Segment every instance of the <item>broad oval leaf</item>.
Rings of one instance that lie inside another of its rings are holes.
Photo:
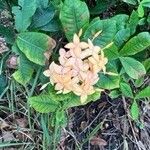
[[[136,97],[134,98],[138,99],[145,98],[147,98],[145,97],[150,98],[150,86],[148,86],[145,88],[137,94],[136,93]]]
[[[120,89],[123,95],[127,97],[133,98],[134,97],[132,91],[131,86],[130,88],[129,84],[125,83],[120,83]]]
[[[114,21],[110,19],[104,20],[100,20],[96,18],[96,19],[93,20],[90,24],[86,31],[85,30],[84,39],[86,39],[87,41],[88,38],[93,39],[93,37],[97,32],[102,31],[93,41],[94,44],[99,46],[104,47],[111,42],[112,42],[114,37],[116,33],[116,21]]]
[[[28,100],[29,104],[37,111],[41,113],[55,112],[57,108],[59,108],[60,103],[52,99],[51,98],[48,94],[42,94],[38,96],[30,97]]]
[[[14,79],[19,83],[23,85],[25,85],[29,82],[32,77],[34,70],[32,65],[33,64],[29,62],[25,57],[26,56],[21,55],[19,59],[19,61],[18,70],[14,73],[13,74]]]
[[[136,31],[137,26],[139,21],[139,17],[137,11],[135,11],[133,10],[131,14],[128,22],[129,22],[127,25],[128,28],[130,28],[130,32],[132,36]]]
[[[125,45],[120,51],[120,55],[122,56],[126,56],[133,55],[137,53],[142,51],[150,46],[150,33],[146,32],[141,32],[143,33],[140,33],[136,36],[135,36],[128,41]]]
[[[35,12],[36,10],[36,0],[19,0],[18,3],[19,6],[16,6],[12,7],[12,12],[14,13],[15,17],[15,26],[18,32],[22,32],[27,30],[27,29],[31,23],[31,18]]]
[[[60,14],[60,19],[64,29],[65,33],[66,36],[69,41],[71,41],[73,37],[74,34],[79,32],[80,28],[85,29],[83,28],[89,24],[89,11],[87,6],[86,3],[79,0],[65,0],[65,1],[61,9]]]
[[[97,84],[95,85],[99,88],[111,90],[117,88],[119,88],[120,78],[120,76],[112,76],[108,75],[100,74],[100,78]]]
[[[139,108],[137,103],[135,99],[133,103],[131,106],[130,113],[131,111],[131,116],[133,120],[137,121],[139,117]]]
[[[46,35],[42,33],[30,32],[25,32],[27,33],[22,33],[18,35],[17,40],[17,44],[19,48],[25,55],[29,60],[37,64],[41,65],[45,65],[46,57],[44,55],[45,52],[49,50],[52,50],[55,46],[55,41],[53,39]]]
[[[125,71],[131,78],[136,79],[137,79],[147,73],[146,72],[146,71],[143,65],[138,61],[132,58],[128,57],[120,57],[120,60],[123,66]]]
[[[118,14],[120,15],[115,15],[115,16],[111,18],[111,20],[116,21],[116,27],[117,31],[124,29],[125,29],[126,25],[128,22],[129,16],[125,14]]]
[[[33,16],[31,27],[31,28],[35,27],[33,28],[38,28],[43,26],[47,24],[53,19],[55,14],[55,10],[53,6],[51,5],[50,5],[46,8],[38,8]]]
[[[119,30],[115,36],[115,37],[114,41],[118,48],[119,47],[120,47],[129,39],[130,35],[130,29],[128,28],[124,29]]]
[[[146,59],[143,63],[144,66],[147,72],[149,72],[150,68],[150,58]]]
[[[111,47],[104,49],[104,53],[105,55],[108,59],[109,60],[113,60],[119,58],[119,55],[118,48],[114,43]]]

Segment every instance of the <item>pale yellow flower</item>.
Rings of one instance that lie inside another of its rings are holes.
[[[85,42],[80,42],[80,39],[78,35],[76,33],[73,38],[73,42],[71,42],[65,45],[65,48],[70,49],[70,52],[73,57],[79,57],[80,58],[81,53],[82,49],[84,49],[88,48],[89,45]]]
[[[84,103],[89,95],[90,95],[97,91],[97,89],[93,86],[98,82],[99,78],[98,73],[102,70],[105,74],[106,70],[105,64],[106,65],[108,60],[107,59],[104,55],[103,51],[102,50],[99,46],[95,46],[90,39],[88,39],[88,43],[80,41],[80,37],[82,33],[80,30],[79,35],[75,34],[73,38],[73,42],[69,43],[64,47],[68,49],[68,51],[62,48],[59,51],[59,65],[54,62],[51,63],[48,70],[44,71],[44,75],[50,78],[50,83],[55,86],[55,90],[56,90],[58,94],[61,93],[65,94],[69,92],[72,92],[79,96],[80,96],[81,102]],[[95,36],[95,37],[101,33],[99,31]]]
[[[88,41],[89,48],[81,52],[81,58],[83,59],[92,55],[94,56],[99,54],[100,50],[100,47],[98,46],[94,46],[91,40],[89,38]]]
[[[103,70],[104,74],[106,72],[106,68],[105,65],[107,64],[108,60],[105,56],[104,58],[104,54],[102,50],[101,51],[101,55],[95,55],[91,57],[88,58],[88,59],[92,65],[91,66],[93,72],[97,73],[102,70]]]
[[[73,91],[76,95],[80,96],[81,103],[84,103],[87,99],[88,95],[90,95],[94,93],[95,91],[93,86],[92,86],[88,83],[84,83],[81,85],[77,85],[79,84],[74,85],[74,87]]]

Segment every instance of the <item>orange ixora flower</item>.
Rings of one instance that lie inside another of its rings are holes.
[[[98,73],[101,71],[106,72],[106,68],[105,65],[106,65],[108,61],[106,57],[104,55],[103,51],[99,46],[95,46],[92,41],[92,40],[88,39],[88,42],[84,42],[80,41],[80,37],[82,32],[80,31],[79,35],[75,34],[74,33],[73,41],[65,45],[65,49],[61,48],[59,51],[59,65],[54,62],[51,63],[48,70],[44,71],[44,75],[50,78],[50,83],[55,86],[55,91],[56,89],[57,93],[61,93],[65,94],[71,92],[81,97],[81,103],[84,103],[87,99],[88,95],[90,95],[94,93],[94,92],[98,90],[93,86],[98,82],[99,78]]]

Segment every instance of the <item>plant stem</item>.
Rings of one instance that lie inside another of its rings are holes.
[[[34,80],[33,85],[30,92],[26,93],[28,94],[28,98],[32,96],[34,92],[34,90],[36,86],[38,80],[42,67],[40,67],[37,72],[36,76]],[[30,106],[28,102],[27,104],[28,112],[28,118],[30,130],[31,128],[32,130],[31,119]]]

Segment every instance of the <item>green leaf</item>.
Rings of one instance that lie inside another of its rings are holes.
[[[143,64],[147,72],[150,70],[150,58],[149,58],[147,59],[143,62]]]
[[[100,78],[99,76],[100,79],[96,85],[98,88],[106,89],[111,90],[117,88],[119,88],[120,78],[120,76],[112,76],[108,75],[100,74]]]
[[[6,9],[7,9],[7,5],[6,0],[0,0],[0,11]]]
[[[144,15],[144,9],[141,3],[138,7],[138,16],[142,18]]]
[[[73,38],[73,36],[76,32],[77,34],[82,27],[83,31],[86,25],[87,26],[89,23],[89,11],[87,6],[86,3],[79,0],[65,0],[65,1],[61,9],[60,14],[60,19],[64,29],[66,37],[70,42]]]
[[[142,0],[141,4],[142,6],[150,8],[150,1],[148,0]]]
[[[125,2],[129,4],[136,5],[137,4],[137,0],[122,0]]]
[[[58,110],[57,109],[56,114],[55,118],[56,116],[55,125],[57,126],[61,126],[66,127],[68,120],[67,119],[66,112],[63,110]]]
[[[130,28],[130,32],[132,36],[135,32],[139,21],[139,17],[137,12],[133,10],[131,14],[129,19],[129,23],[127,24],[127,28]]]
[[[139,78],[145,74],[146,74],[146,71],[143,65],[138,61],[132,58],[128,57],[120,57],[120,60],[123,66],[125,71],[130,77],[134,79],[138,79]]]
[[[32,64],[33,63],[31,63],[25,58],[26,57],[21,55],[19,59],[19,63],[18,70],[14,73],[13,74],[14,79],[19,83],[25,86],[31,79],[34,71]]]
[[[116,27],[117,31],[124,29],[125,29],[126,25],[128,22],[129,16],[125,14],[118,14],[120,15],[116,15],[110,19],[116,22]]]
[[[17,44],[19,48],[25,55],[29,60],[37,64],[41,65],[45,65],[46,57],[44,56],[44,52],[48,51],[46,50],[51,50],[50,47],[51,49],[54,45],[52,44],[54,44],[53,39],[52,39],[48,36],[44,34],[40,33],[32,32],[25,32],[27,33],[22,33],[18,35],[17,40]]]
[[[53,19],[55,14],[55,10],[53,6],[51,5],[50,5],[46,8],[38,8],[33,16],[31,27],[32,28],[38,28],[43,26],[47,24]]]
[[[117,2],[114,0],[97,0],[96,2],[96,6],[90,9],[90,13],[93,14],[99,14],[105,11]]]
[[[135,54],[140,52],[144,50],[150,46],[150,33],[146,32],[141,32],[143,33],[140,33],[136,36],[135,36],[128,41],[125,45],[120,51],[120,55],[123,56],[135,55]]]
[[[137,121],[139,117],[139,112],[140,114],[138,105],[135,99],[133,103],[134,104],[132,104],[130,112],[131,112],[132,119],[136,121]]]
[[[132,90],[129,84],[125,83],[121,82],[123,83],[120,83],[120,89],[123,95],[126,97],[134,98],[132,91]]]
[[[61,30],[60,22],[61,21],[57,19],[59,18],[53,18],[52,20],[45,25],[39,28],[39,29],[44,31],[55,32]]]
[[[114,90],[109,93],[109,97],[112,99],[114,99],[118,98],[121,94],[118,90]]]
[[[3,92],[7,85],[7,81],[6,77],[2,74],[0,76],[0,85],[1,83],[0,88],[0,96],[2,92]]]
[[[137,88],[141,86],[142,86],[142,85],[144,82],[144,77],[142,77],[138,79],[134,82],[134,86]]]
[[[50,0],[43,0],[45,1],[41,0],[37,0],[37,6],[42,9],[43,8],[47,8],[49,1]]]
[[[119,58],[119,56],[118,47],[114,44],[110,47],[105,49],[104,52],[105,56],[109,59],[107,60],[113,60]]]
[[[45,94],[42,94],[38,96],[30,97],[28,100],[29,104],[37,111],[41,113],[44,113],[55,112],[57,108],[58,109],[60,106],[59,107],[60,103],[51,98],[50,96]]]
[[[15,16],[14,19],[15,17],[15,26],[18,32],[22,32],[27,30],[27,29],[31,23],[31,18],[35,12],[36,10],[36,0],[19,0],[18,3],[19,6],[16,6],[12,7],[12,11]]]
[[[150,86],[147,86],[146,88],[141,91],[137,94],[136,93],[135,99],[138,99],[145,98],[147,98],[145,97],[150,98]]]
[[[91,40],[95,34],[100,31],[102,31],[102,33],[93,40],[93,42],[94,44],[99,46],[104,47],[111,42],[112,42],[114,37],[116,33],[116,21],[114,21],[110,19],[104,20],[100,20],[96,18],[96,19],[93,20],[90,24],[86,31],[85,30],[84,39],[88,40],[86,39],[90,38]]]
[[[124,29],[119,30],[115,36],[115,37],[114,41],[118,48],[119,47],[120,47],[129,39],[130,35],[130,29],[128,28]]]

